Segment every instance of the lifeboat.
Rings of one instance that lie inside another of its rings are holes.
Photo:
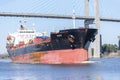
[[[7,37],[7,40],[11,40],[11,36],[9,34]]]
[[[24,41],[20,41],[19,44],[20,47],[25,45]]]

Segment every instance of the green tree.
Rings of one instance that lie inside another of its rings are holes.
[[[112,52],[117,52],[118,48],[116,44],[112,45],[114,44],[105,44],[103,45],[102,46],[102,51],[105,52],[109,53]]]

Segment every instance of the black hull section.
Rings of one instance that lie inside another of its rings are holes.
[[[87,50],[89,46],[90,42],[94,41],[97,31],[97,29],[93,29],[84,28],[80,29],[72,29],[62,30],[58,32],[60,33],[51,33],[51,42],[44,43],[40,44],[34,44],[27,46],[23,46],[25,47],[18,48],[14,50],[12,50],[8,49],[8,53],[11,55],[9,56],[16,55],[30,53],[34,52],[43,51],[58,50],[72,49],[83,48]]]

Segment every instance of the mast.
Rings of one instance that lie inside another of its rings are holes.
[[[76,25],[75,24],[75,10],[73,8],[73,27],[74,29]]]

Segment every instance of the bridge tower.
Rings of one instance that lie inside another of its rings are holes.
[[[99,7],[98,0],[94,0],[94,7],[95,15],[95,19],[94,20],[86,19],[84,21],[84,25],[85,27],[89,27],[89,25],[95,23],[96,28],[98,29],[98,33],[96,37],[96,39],[94,43],[94,51],[92,54],[92,50],[91,45],[88,50],[89,56],[90,57],[99,58],[100,56],[100,20],[99,11]],[[84,0],[84,15],[85,17],[89,17],[89,0]]]
[[[94,56],[92,57],[97,58],[101,57],[100,56],[100,22],[99,9],[99,4],[98,0],[94,0],[94,4],[95,14],[95,21],[94,21],[96,26],[98,30],[98,35],[97,33],[96,39],[94,43],[95,47],[94,45]]]
[[[120,50],[120,36],[118,36],[118,50]]]

